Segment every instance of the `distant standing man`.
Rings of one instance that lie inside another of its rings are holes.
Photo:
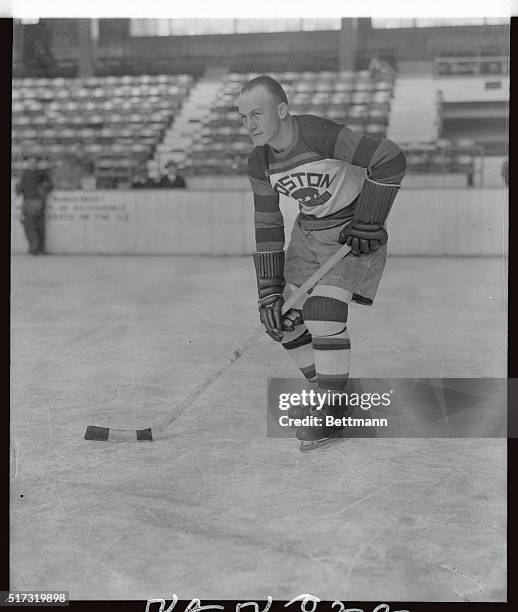
[[[258,289],[260,318],[270,336],[284,347],[309,382],[316,383],[321,390],[343,392],[348,381],[351,346],[347,325],[349,303],[372,305],[385,265],[387,236],[385,222],[398,192],[406,167],[405,155],[398,145],[386,138],[376,138],[353,131],[345,126],[314,115],[291,115],[288,111],[288,100],[282,86],[269,76],[264,75],[247,82],[241,91],[238,106],[240,117],[255,146],[248,160],[248,174],[254,196],[256,249],[254,256]],[[353,250],[330,270],[307,297],[282,317],[282,306],[287,295],[302,284],[346,242]],[[338,425],[298,427],[296,433],[301,442],[301,450],[313,449],[342,434],[343,426]],[[279,207],[280,193],[298,203],[299,211],[286,252],[283,217]],[[344,416],[345,407],[331,403],[321,408],[320,417],[333,416],[337,420]],[[291,408],[294,418],[307,416],[304,411]]]
[[[44,221],[45,205],[48,194],[53,190],[53,183],[48,170],[38,169],[34,158],[29,158],[29,166],[24,170],[20,181],[17,187],[17,193],[23,195],[22,214],[21,219],[29,245],[29,253],[33,255],[45,254],[45,226]]]

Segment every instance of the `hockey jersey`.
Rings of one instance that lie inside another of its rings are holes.
[[[248,174],[254,195],[256,251],[275,251],[284,249],[285,239],[283,218],[279,206],[280,193],[298,202],[300,222],[308,229],[324,229],[347,223],[354,214],[355,200],[360,192],[366,176],[378,182],[392,184],[400,184],[406,168],[405,156],[400,147],[388,139],[371,137],[354,131],[343,125],[312,115],[291,116],[293,128],[293,139],[288,147],[280,152],[267,145],[255,148],[248,159]]]

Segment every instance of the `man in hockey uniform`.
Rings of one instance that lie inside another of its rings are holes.
[[[332,121],[312,115],[291,115],[288,110],[288,101],[282,86],[269,76],[264,75],[251,80],[241,90],[238,106],[239,115],[255,146],[248,160],[248,174],[254,196],[256,251],[253,255],[257,278],[260,318],[269,336],[283,345],[308,381],[316,383],[321,391],[344,392],[349,374],[351,343],[347,328],[348,306],[351,302],[366,305],[372,304],[385,266],[387,235],[384,225],[406,169],[406,159],[400,147],[388,139],[367,136]],[[305,281],[346,242],[352,251],[324,276],[309,295],[282,317],[281,310],[286,296]],[[303,450],[315,448],[340,435],[343,426],[326,426],[324,417],[319,427],[299,427],[296,432]],[[298,201],[299,211],[286,253],[283,217],[279,207],[279,193]],[[345,415],[345,407],[338,402],[332,402],[320,411],[319,417]],[[296,417],[307,416],[308,409],[291,409],[289,415]]]

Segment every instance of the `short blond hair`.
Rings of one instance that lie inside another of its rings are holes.
[[[262,86],[266,88],[279,103],[288,103],[288,99],[285,91],[280,83],[268,75],[261,75],[247,82],[242,88],[240,93],[242,94],[255,88],[255,87]]]

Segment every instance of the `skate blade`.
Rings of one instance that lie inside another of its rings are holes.
[[[301,452],[305,452],[318,449],[334,444],[344,442],[345,439],[340,437],[332,437],[318,440],[308,441],[301,441],[299,449]]]

